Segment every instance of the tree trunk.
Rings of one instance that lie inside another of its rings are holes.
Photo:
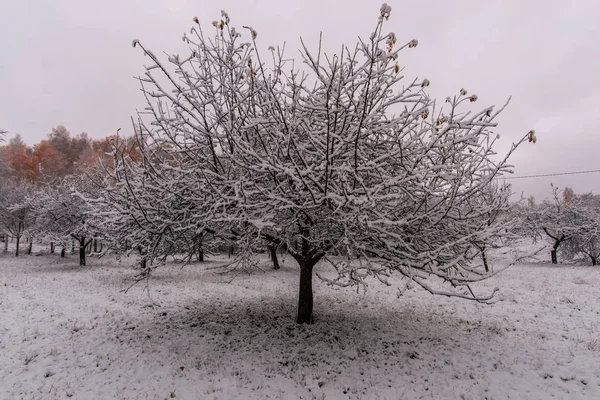
[[[98,247],[97,234],[94,235],[93,244],[93,251],[94,253],[98,253]]]
[[[50,245],[50,253],[53,254],[54,254],[55,250],[54,242],[51,242]]]
[[[595,255],[587,253],[589,254],[588,255],[591,259],[593,267],[594,266],[598,265],[597,264],[597,257],[595,257],[593,256]]]
[[[297,324],[313,324],[313,302],[312,279],[312,272],[314,264],[304,262],[300,262],[300,275],[299,292],[298,305]]]
[[[270,244],[267,246],[269,251],[271,260],[273,264],[273,269],[276,270],[280,269],[280,266],[278,260],[277,252],[277,248],[274,244]]]
[[[8,253],[8,243],[9,239],[8,235],[5,235],[4,238],[5,238],[4,245],[4,253]]]
[[[200,245],[198,248],[198,261],[200,262],[204,262],[204,256],[203,247]]]
[[[29,255],[31,255],[32,251],[32,244],[33,240],[31,239],[30,239],[28,248],[27,253]]]
[[[61,250],[60,256],[61,258],[65,258],[66,249],[67,248],[63,246]]]
[[[19,255],[19,250],[20,236],[17,236],[16,239],[16,247],[15,256],[18,257]]]
[[[476,245],[479,250],[480,250],[482,259],[485,269],[486,272],[489,272],[489,267],[486,252],[486,248],[484,244],[482,247]]]
[[[551,252],[551,260],[552,264],[557,264],[557,251],[554,249],[552,249]]]
[[[147,260],[146,258],[142,258],[140,261],[140,265],[141,269],[146,269],[147,265]]]
[[[555,241],[552,249],[551,252],[551,258],[552,264],[557,264],[557,252],[558,248],[563,241],[571,239],[565,236],[563,233],[560,237],[552,235],[545,227],[543,229],[546,234]]]
[[[552,264],[557,264],[557,252],[558,248],[563,240],[565,236],[563,234],[561,238],[554,238],[555,240],[555,242],[551,251],[551,260]]]
[[[71,238],[71,254],[74,254],[75,252],[75,242],[73,238]]]
[[[86,264],[86,254],[85,249],[86,245],[84,236],[79,237],[79,262],[80,266],[85,266]]]

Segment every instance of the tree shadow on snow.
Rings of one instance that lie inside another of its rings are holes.
[[[229,368],[236,368],[242,365],[261,365],[286,376],[291,371],[314,371],[316,367],[334,377],[344,376],[346,370],[352,370],[372,374],[395,374],[406,368],[405,373],[417,365],[426,364],[428,368],[452,368],[453,360],[462,359],[475,364],[471,356],[473,349],[486,349],[490,354],[499,353],[503,346],[501,338],[506,334],[497,324],[480,321],[466,321],[456,316],[429,309],[403,308],[401,301],[395,309],[371,307],[350,307],[341,303],[330,305],[328,309],[317,308],[314,325],[299,325],[295,323],[295,302],[288,297],[264,297],[240,303],[226,299],[213,298],[169,310],[158,308],[152,311],[152,316],[142,322],[145,328],[127,332],[133,335],[142,334],[158,335],[161,339],[160,345],[197,358],[199,364],[212,359]],[[479,357],[475,368],[481,366],[481,361],[491,366],[495,362],[493,357]]]

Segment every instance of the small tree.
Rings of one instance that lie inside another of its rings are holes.
[[[19,182],[7,179],[0,185],[0,226],[5,235],[9,235],[15,238],[16,242],[15,256],[19,257],[20,241],[23,235],[28,231],[34,220],[31,208],[25,200],[33,191],[33,186],[25,182]]]
[[[297,70],[284,58],[282,49],[271,48],[270,63],[265,62],[257,47],[257,32],[248,26],[250,42],[243,42],[224,11],[212,38],[206,38],[196,17],[192,35],[183,38],[191,47],[189,56],[172,55],[165,64],[137,40],[133,42],[152,60],[140,82],[149,105],[135,126],[143,160],[122,167],[127,208],[116,206],[117,211],[129,214],[148,233],[171,242],[179,232],[210,231],[214,236],[233,240],[246,259],[265,241],[276,247],[283,246],[298,263],[300,271],[297,323],[313,323],[312,271],[320,260],[329,263],[337,273],[336,279],[321,278],[332,285],[347,286],[366,285],[369,276],[386,283],[389,272],[398,272],[432,293],[485,301],[492,295],[476,295],[468,285],[492,275],[492,270],[481,265],[482,255],[507,229],[497,216],[508,207],[507,187],[492,188],[492,181],[508,171],[507,157],[525,140],[536,141],[533,131],[514,144],[505,158],[496,160],[493,146],[498,138],[491,130],[500,111],[490,107],[474,113],[464,108],[478,99],[463,89],[441,106],[426,95],[427,79],[404,82],[397,61],[400,50],[417,46],[416,39],[398,47],[395,33],[382,33],[392,8],[383,4],[373,34],[353,47],[342,46],[339,55],[313,54],[304,45],[301,52],[306,70]],[[149,253],[165,257],[175,246],[147,246]],[[435,276],[450,284],[448,290],[439,290],[427,282]]]
[[[118,255],[136,253],[140,256],[142,271],[139,278],[145,277],[154,267],[154,260],[163,262],[168,255],[184,254],[184,258],[188,261],[197,256],[200,261],[204,261],[204,250],[210,242],[209,232],[197,227],[182,226],[181,221],[188,221],[189,210],[184,208],[176,193],[171,193],[168,187],[157,186],[164,181],[156,181],[146,174],[142,173],[137,151],[131,151],[137,147],[130,143],[136,139],[123,139],[116,135],[113,142],[113,158],[85,172],[89,182],[88,189],[78,190],[77,196],[87,202],[89,207],[86,216],[90,225],[100,232],[111,250]],[[156,162],[156,156],[149,156],[143,160],[150,169]],[[166,170],[164,180],[169,181],[176,178]],[[181,210],[181,214],[176,215],[170,210]],[[153,150],[161,153],[160,146]],[[169,162],[174,166],[175,158]]]
[[[585,237],[587,232],[594,231],[593,221],[590,217],[591,215],[586,211],[587,207],[583,205],[581,199],[578,199],[570,189],[565,196],[564,192],[559,188],[551,184],[552,192],[552,197],[548,199],[536,206],[521,209],[521,218],[519,222],[521,232],[525,232],[534,237],[546,236],[552,241],[551,255],[551,262],[557,265],[559,252],[564,244],[571,241],[576,237]],[[573,244],[576,248],[579,245]],[[570,251],[566,251],[571,255]]]
[[[69,241],[74,240],[79,244],[79,262],[82,266],[86,265],[86,256],[85,249],[91,244],[94,234],[87,223],[86,218],[87,203],[77,196],[73,195],[74,186],[80,178],[73,176],[61,181],[55,186],[49,185],[41,187],[34,197],[29,197],[28,201],[35,215],[35,224],[33,228],[37,235],[62,246],[64,250],[68,245]],[[65,255],[63,250],[60,255]]]
[[[598,259],[600,256],[600,196],[591,194],[576,195],[575,193],[571,193],[568,203],[573,210],[577,217],[570,222],[576,226],[568,242],[567,240],[562,248],[562,253],[568,258],[572,259],[582,254],[589,258],[594,266],[598,264]]]

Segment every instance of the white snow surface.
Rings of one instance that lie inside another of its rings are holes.
[[[373,283],[365,293],[330,287],[315,277],[315,326],[297,325],[294,320],[299,272],[292,258],[286,258],[280,271],[271,270],[264,259],[264,271],[234,276],[217,274],[211,269],[227,258],[213,256],[207,263],[184,266],[170,264],[158,270],[149,284],[150,297],[141,284],[124,293],[133,275],[132,260],[120,263],[110,258],[90,259],[86,267],[77,266],[77,254],[64,259],[48,254],[37,256],[0,256],[0,399],[346,399],[600,399],[600,268],[532,263],[520,264],[477,286],[480,291],[499,286],[498,303],[488,305],[431,295],[417,288],[397,297],[399,280],[389,287]]]

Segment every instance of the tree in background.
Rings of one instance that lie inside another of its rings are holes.
[[[87,204],[77,196],[73,195],[76,186],[84,180],[79,176],[73,175],[51,185],[40,186],[34,196],[28,196],[27,201],[35,218],[35,223],[32,228],[36,232],[36,236],[42,237],[51,242],[62,246],[64,256],[64,250],[72,239],[79,244],[79,262],[82,266],[86,265],[86,248],[91,245],[95,232],[88,225],[86,219]]]
[[[56,150],[50,141],[46,140],[42,140],[41,142],[33,147],[33,151],[32,158],[34,169],[37,173],[35,181],[39,181],[41,179],[48,182],[66,176],[67,172],[67,162],[63,154]]]
[[[590,218],[589,207],[584,204],[581,198],[574,194],[573,190],[567,187],[563,190],[551,184],[552,192],[552,198],[544,200],[541,204],[520,209],[518,220],[519,230],[522,235],[538,238],[545,236],[549,238],[552,244],[551,253],[551,263],[558,264],[558,256],[562,249],[564,244],[578,237],[586,236],[586,231],[594,230],[594,220]],[[572,255],[570,251],[565,252]]]
[[[7,145],[2,147],[3,158],[4,158],[11,175],[16,178],[26,180],[29,182],[35,182],[37,176],[37,172],[35,168],[34,161],[32,157],[33,153],[32,149],[28,148],[19,134],[8,140]]]
[[[34,189],[28,182],[5,179],[0,186],[0,228],[4,234],[14,237],[16,241],[16,245],[15,256],[19,256],[21,238],[30,228],[34,220],[31,208],[24,199],[29,197]]]
[[[10,170],[7,162],[7,158],[4,149],[4,147],[0,147],[0,176],[6,177],[9,176]],[[6,142],[5,141],[5,139],[8,132],[6,130],[0,129],[0,143]]]
[[[565,242],[561,249],[561,253],[568,259],[574,259],[581,255],[585,255],[591,262],[594,266],[598,264],[598,259],[600,256],[600,196],[589,193],[578,195],[571,191],[569,196],[564,196],[565,201],[572,209],[576,210],[577,218],[571,222],[577,225],[569,240]],[[565,188],[562,195],[569,189]]]
[[[337,273],[336,279],[321,278],[333,285],[348,286],[366,285],[369,276],[386,283],[389,272],[397,272],[432,293],[485,301],[492,295],[476,295],[468,285],[493,275],[480,262],[483,249],[506,231],[507,226],[498,220],[499,211],[508,208],[508,196],[501,195],[505,189],[491,190],[492,181],[508,171],[507,157],[525,140],[536,141],[533,131],[514,144],[504,159],[494,159],[496,117],[505,107],[471,112],[465,106],[478,100],[463,89],[455,96],[447,98],[444,108],[424,92],[430,81],[417,79],[404,83],[397,60],[400,50],[417,46],[416,39],[398,47],[396,35],[382,31],[392,9],[384,3],[373,34],[353,47],[343,46],[339,55],[313,54],[304,46],[301,52],[307,70],[298,70],[284,58],[281,48],[271,48],[268,66],[257,49],[257,32],[247,26],[251,40],[244,42],[224,11],[221,20],[214,23],[215,35],[207,39],[196,17],[191,37],[183,36],[191,48],[190,56],[171,55],[165,64],[137,40],[133,42],[152,60],[140,82],[148,103],[147,113],[141,114],[136,134],[143,160],[127,163],[120,169],[125,207],[115,207],[115,213],[125,213],[149,235],[145,250],[150,258],[174,253],[176,246],[157,245],[158,236],[167,244],[181,233],[212,231],[213,236],[231,238],[240,250],[239,256],[249,260],[260,243],[284,246],[300,267],[297,323],[313,323],[312,277],[315,264],[325,260]],[[442,290],[428,282],[436,277],[449,286]]]
[[[144,169],[138,164],[140,160],[136,145],[131,143],[137,139],[123,139],[116,136],[112,139],[113,159],[98,165],[97,169],[86,172],[90,190],[81,189],[76,194],[88,203],[87,219],[100,232],[112,251],[118,254],[127,254],[134,253],[140,256],[143,269],[140,276],[144,276],[151,269],[154,262],[165,262],[167,255],[178,256],[183,254],[186,262],[196,256],[203,262],[204,251],[210,244],[210,231],[189,223],[190,211],[178,195],[159,185],[180,177],[169,170],[163,170],[162,180],[158,181],[143,173]],[[147,149],[147,158],[143,161],[149,165],[164,160],[163,156],[150,156]],[[168,163],[175,169],[177,160],[172,156]],[[157,155],[163,152],[158,146],[154,150]],[[135,171],[128,171],[132,167]]]
[[[575,195],[573,189],[567,186],[567,187],[564,188],[562,192],[563,199],[563,203],[567,204],[568,203],[574,199]]]
[[[69,174],[75,173],[81,162],[86,163],[95,163],[100,155],[90,156],[94,151],[92,147],[92,142],[84,132],[72,138],[65,126],[59,126],[50,133],[47,140],[43,140],[32,147],[28,147],[17,133],[8,143],[0,148],[2,167],[6,174],[18,179],[25,179],[32,184],[40,180],[47,182],[65,177]]]
[[[66,164],[66,168],[69,172],[73,172],[76,167],[76,163],[79,161],[79,157],[91,149],[91,141],[88,137],[87,133],[83,132],[72,138],[70,133],[64,126],[60,125],[52,129],[52,132],[48,136],[48,140],[54,147],[54,148],[64,156]]]
[[[58,151],[66,157],[70,153],[71,141],[71,136],[69,132],[66,127],[60,125],[52,129],[51,132],[47,135],[49,141],[57,151]]]

